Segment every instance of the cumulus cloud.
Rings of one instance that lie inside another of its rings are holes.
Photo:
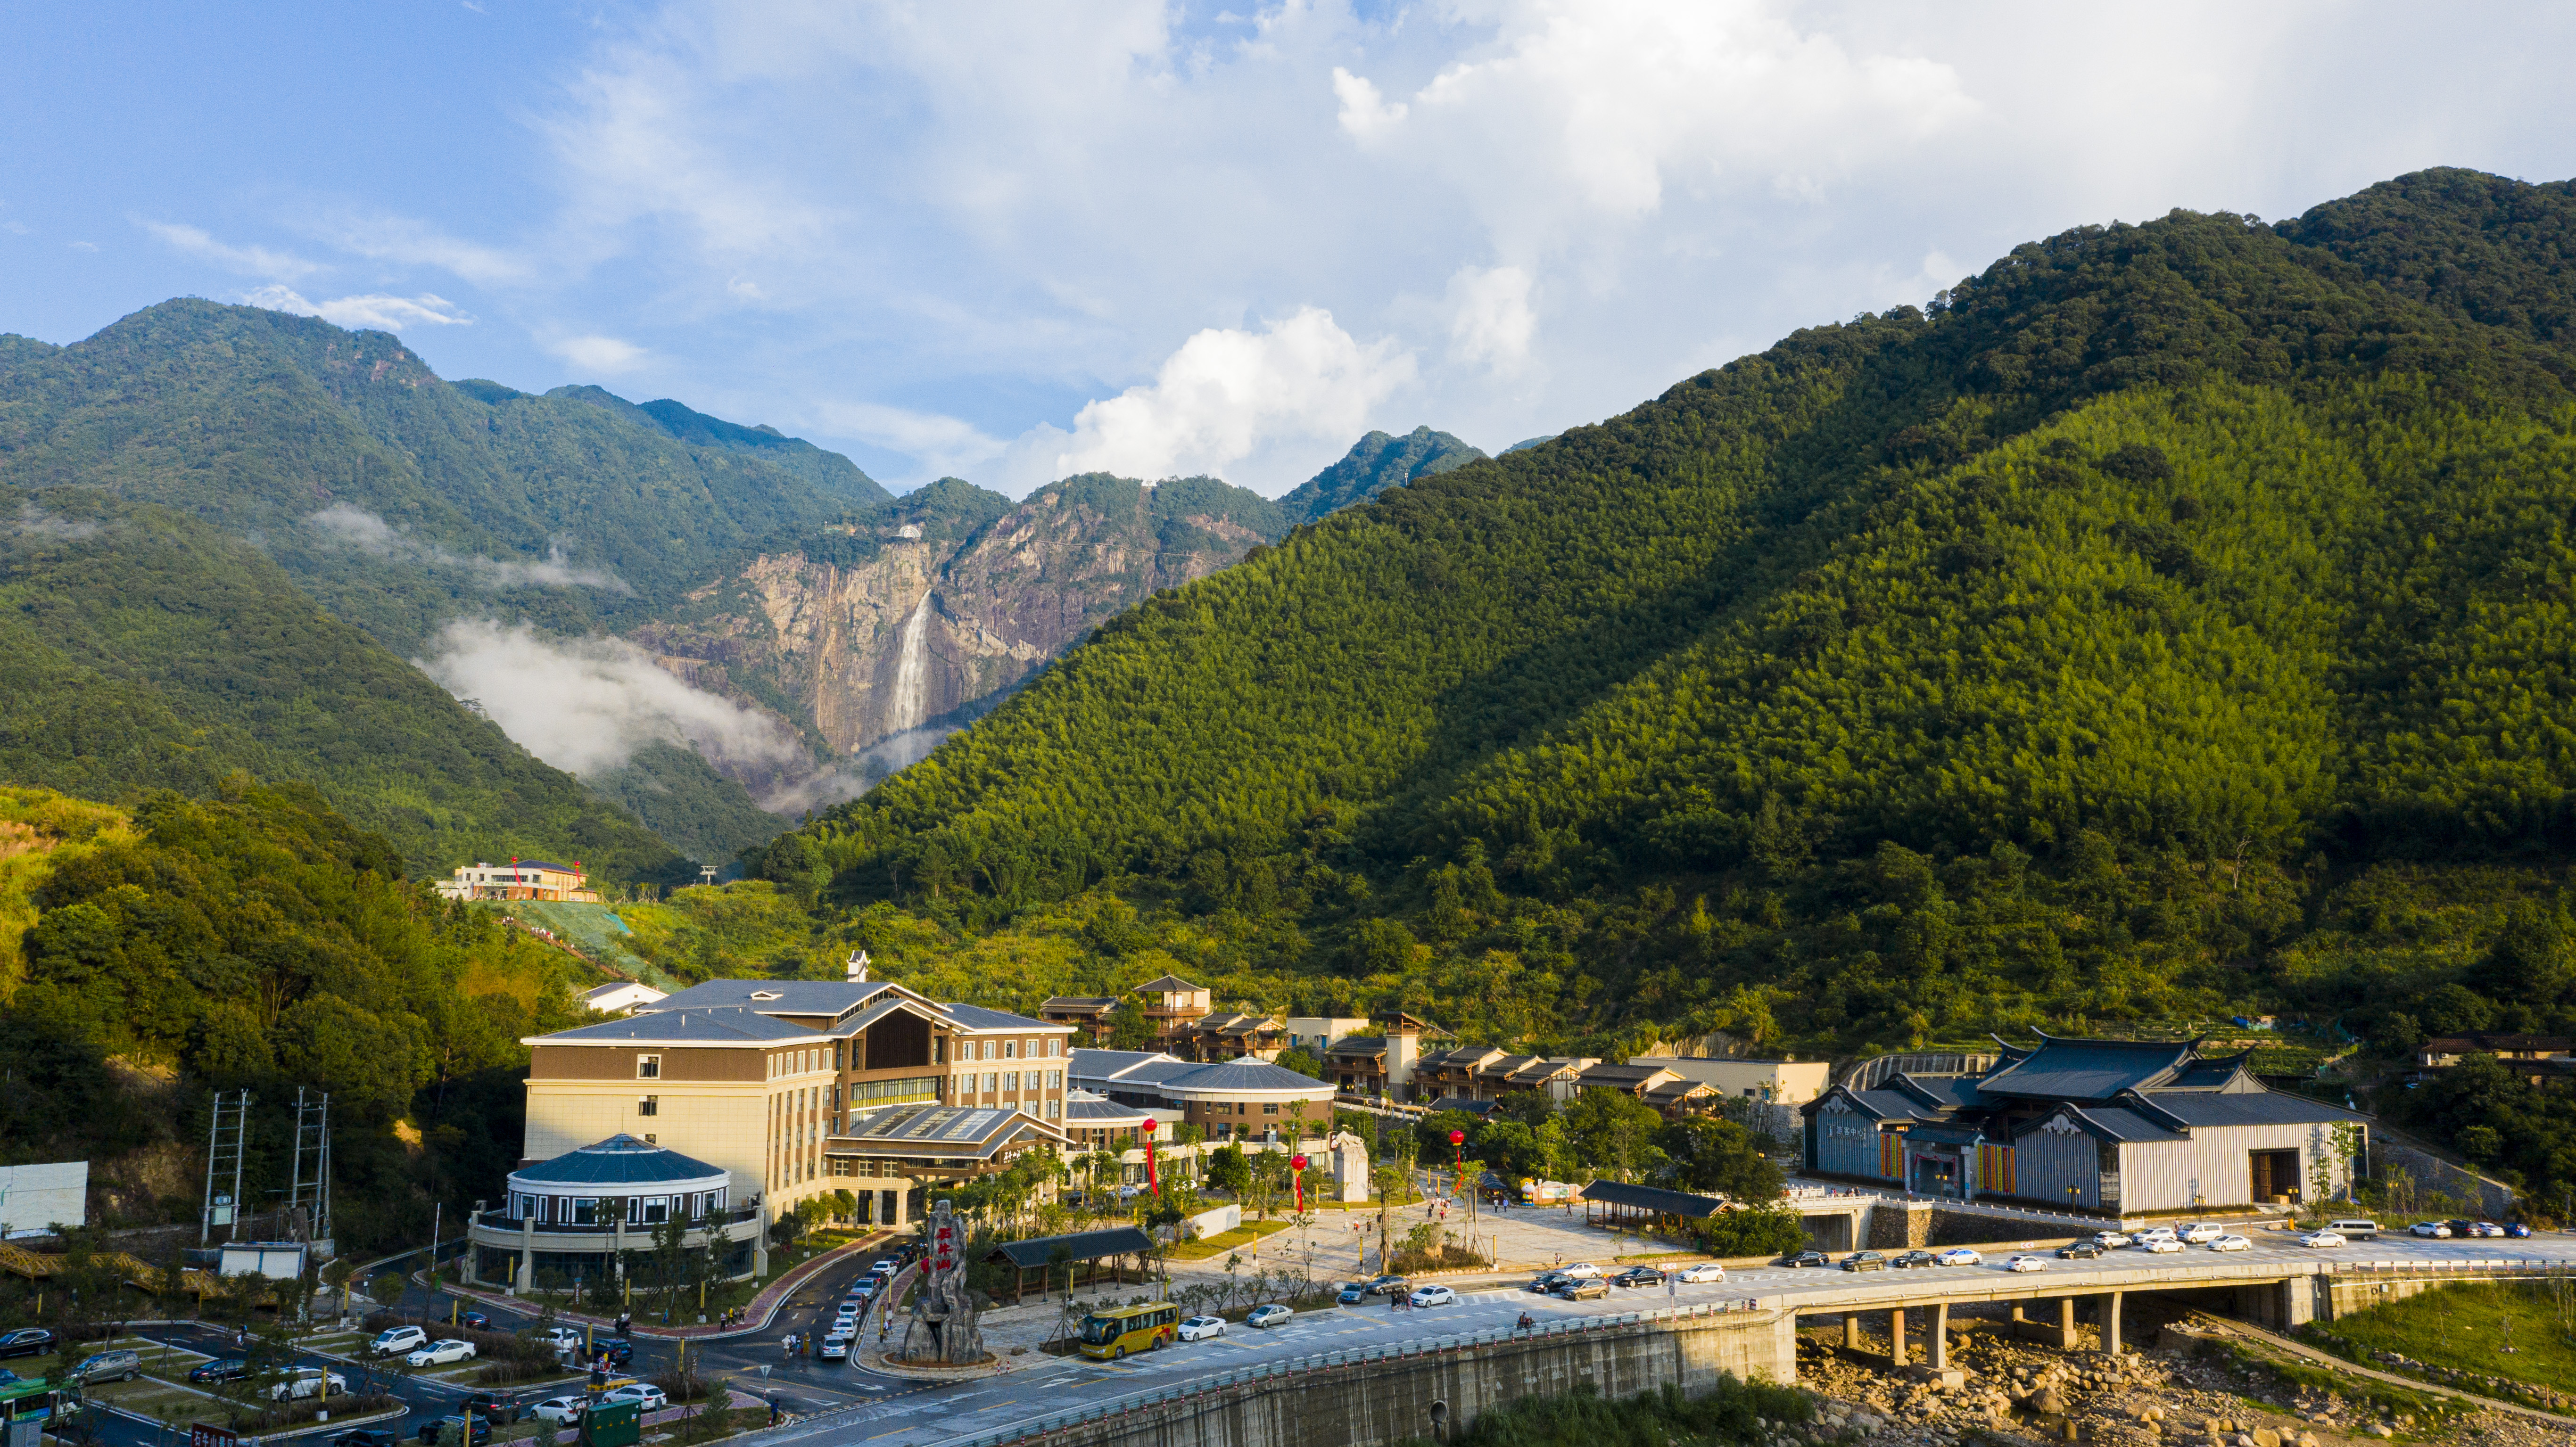
[[[612,374],[631,371],[644,364],[648,357],[643,348],[620,339],[599,335],[578,335],[558,338],[544,344],[547,351],[590,372]]]
[[[396,557],[468,573],[487,587],[498,589],[526,587],[567,588],[578,587],[631,595],[633,588],[607,570],[571,566],[560,542],[552,542],[546,561],[506,560],[458,554],[400,531],[374,513],[348,504],[335,504],[305,516],[304,523],[330,541],[381,557]]]
[[[762,808],[790,815],[858,795],[884,774],[821,765],[791,726],[777,717],[694,687],[660,666],[652,654],[626,640],[608,637],[549,638],[526,625],[508,626],[489,620],[459,620],[446,625],[418,666],[450,693],[473,702],[513,740],[543,761],[579,776],[593,777],[622,768],[647,746],[662,742],[694,749],[720,772],[744,784]]]
[[[467,325],[472,321],[453,304],[429,292],[410,298],[381,294],[356,295],[314,302],[282,284],[271,284],[243,294],[242,299],[247,305],[319,317],[345,328],[396,331],[423,325]]]
[[[1309,305],[1259,332],[1211,328],[1196,333],[1162,363],[1153,381],[1083,407],[1054,455],[1057,476],[1100,470],[1147,477],[1222,471],[1278,437],[1356,437],[1375,408],[1415,379],[1415,361],[1389,337],[1364,346],[1336,323],[1330,312]]]
[[[184,254],[212,262],[233,271],[283,281],[296,280],[322,269],[320,265],[297,256],[260,246],[234,246],[223,243],[197,226],[144,220],[143,227],[169,247]]]
[[[1517,266],[1477,267],[1462,267],[1450,280],[1447,295],[1452,353],[1462,361],[1503,371],[1516,370],[1528,360],[1537,323],[1530,301],[1533,278],[1529,272]]]

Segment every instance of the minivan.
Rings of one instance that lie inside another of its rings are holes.
[[[74,1380],[84,1384],[114,1381],[134,1381],[141,1375],[141,1358],[134,1350],[112,1350],[95,1354],[82,1360],[73,1371]]]
[[[2374,1220],[2363,1219],[2330,1220],[2325,1228],[2351,1239],[2374,1239],[2381,1229]]]

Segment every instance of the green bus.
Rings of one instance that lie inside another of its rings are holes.
[[[1132,1353],[1159,1349],[1174,1340],[1180,1315],[1178,1306],[1168,1303],[1153,1303],[1090,1313],[1081,1321],[1079,1351],[1094,1359],[1120,1359]]]
[[[69,1388],[53,1387],[41,1380],[17,1380],[0,1383],[0,1447],[42,1447],[42,1436],[48,1432],[60,1434],[79,1427],[83,1408],[81,1401]]]

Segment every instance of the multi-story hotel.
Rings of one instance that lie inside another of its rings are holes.
[[[1066,1152],[1066,1076],[1074,1027],[969,1005],[936,1002],[893,983],[866,980],[863,960],[847,982],[718,979],[636,1007],[629,1016],[525,1040],[532,1053],[521,1173],[623,1135],[723,1172],[726,1190],[693,1189],[684,1207],[638,1197],[623,1208],[623,1221],[663,1220],[674,1209],[705,1213],[706,1229],[745,1244],[735,1274],[762,1268],[767,1224],[811,1195],[852,1192],[862,1222],[900,1226],[918,1217],[934,1184],[998,1170],[1023,1151],[1046,1145]],[[510,1203],[476,1218],[477,1272],[490,1281],[551,1269],[571,1274],[586,1259],[604,1261],[616,1243],[596,1223],[596,1204],[572,1196],[514,1189]]]

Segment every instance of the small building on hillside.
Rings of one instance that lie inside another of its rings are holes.
[[[2198,1041],[2041,1038],[2035,1047],[2004,1046],[2000,1059],[1973,1075],[1893,1074],[1863,1090],[1842,1083],[1803,1108],[1806,1164],[1811,1173],[1893,1186],[1921,1196],[2013,1200],[2082,1211],[2115,1214],[2296,1202],[2323,1180],[2329,1193],[2345,1190],[2367,1146],[2367,1117],[2325,1102],[2269,1089],[2247,1068],[2250,1055],[2202,1056]]]
[[[620,980],[604,984],[586,992],[582,997],[585,1007],[600,1013],[622,1015],[666,998],[666,993],[635,981]]]
[[[505,866],[493,866],[486,862],[456,866],[450,879],[436,882],[434,888],[444,898],[475,900],[601,903],[601,895],[588,887],[586,871],[578,862],[571,866],[540,860],[513,859]]]
[[[1060,996],[1047,998],[1039,1007],[1039,1018],[1050,1022],[1073,1025],[1093,1045],[1105,1045],[1116,1027],[1113,1018],[1118,1002],[1115,996]]]
[[[1711,1087],[1718,1095],[1791,1106],[1802,1105],[1820,1096],[1831,1082],[1831,1067],[1828,1061],[1651,1055],[1631,1056],[1628,1065],[1657,1066]]]

